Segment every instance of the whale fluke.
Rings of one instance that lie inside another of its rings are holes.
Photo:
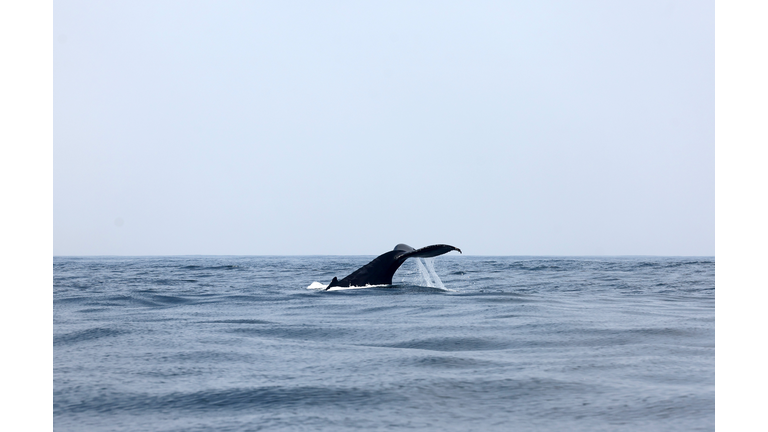
[[[327,290],[333,287],[344,287],[374,285],[391,285],[393,275],[402,264],[409,258],[429,258],[439,256],[454,250],[461,253],[460,249],[453,246],[442,244],[427,246],[419,249],[415,249],[405,244],[398,244],[394,249],[379,256],[351,274],[340,280],[335,277],[333,279],[326,289]]]

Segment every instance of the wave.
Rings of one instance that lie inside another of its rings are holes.
[[[288,408],[331,405],[350,407],[361,407],[374,406],[386,402],[392,402],[398,399],[394,394],[384,391],[376,391],[351,388],[312,386],[297,387],[279,386],[269,386],[252,388],[236,388],[190,392],[176,392],[156,395],[141,393],[110,393],[82,399],[62,392],[54,392],[54,413],[64,412],[68,414],[82,412],[97,412],[103,414],[114,412],[163,412],[171,410],[193,411],[216,410],[242,410]]]
[[[511,344],[507,342],[503,342],[486,338],[468,337],[445,337],[443,338],[435,338],[417,339],[391,344],[367,345],[365,346],[371,346],[389,348],[399,348],[449,352],[460,351],[476,351],[497,350],[509,348]]]
[[[220,265],[216,266],[194,265],[187,265],[179,267],[179,269],[188,270],[231,270],[241,268],[241,266],[237,265]]]
[[[85,330],[72,332],[58,335],[54,335],[53,340],[54,345],[70,344],[90,341],[103,338],[120,336],[128,333],[128,331],[108,328],[93,328]]]

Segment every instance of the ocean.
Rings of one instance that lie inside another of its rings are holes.
[[[408,260],[395,275],[392,286],[328,291],[311,288],[345,276],[371,260],[373,256],[289,256],[53,257],[53,425],[55,431],[338,431],[361,430],[516,431],[713,431],[715,427],[715,259],[711,257],[487,257],[452,254],[429,260]]]

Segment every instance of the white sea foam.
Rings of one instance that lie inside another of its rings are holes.
[[[365,285],[363,286],[355,286],[345,287],[337,286],[331,288],[327,290],[329,291],[360,289],[378,287],[385,287],[389,285]],[[328,284],[324,284],[315,281],[307,287],[307,289],[318,290],[326,290]]]

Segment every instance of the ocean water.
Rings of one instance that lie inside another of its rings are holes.
[[[379,430],[494,431],[712,431],[715,424],[715,258],[599,257],[476,257],[450,254],[425,263],[410,259],[394,276],[394,286],[324,292],[307,288],[314,281],[326,284],[335,276],[342,278],[374,257],[131,257],[53,258],[54,368],[53,414],[55,431],[136,431]]]

